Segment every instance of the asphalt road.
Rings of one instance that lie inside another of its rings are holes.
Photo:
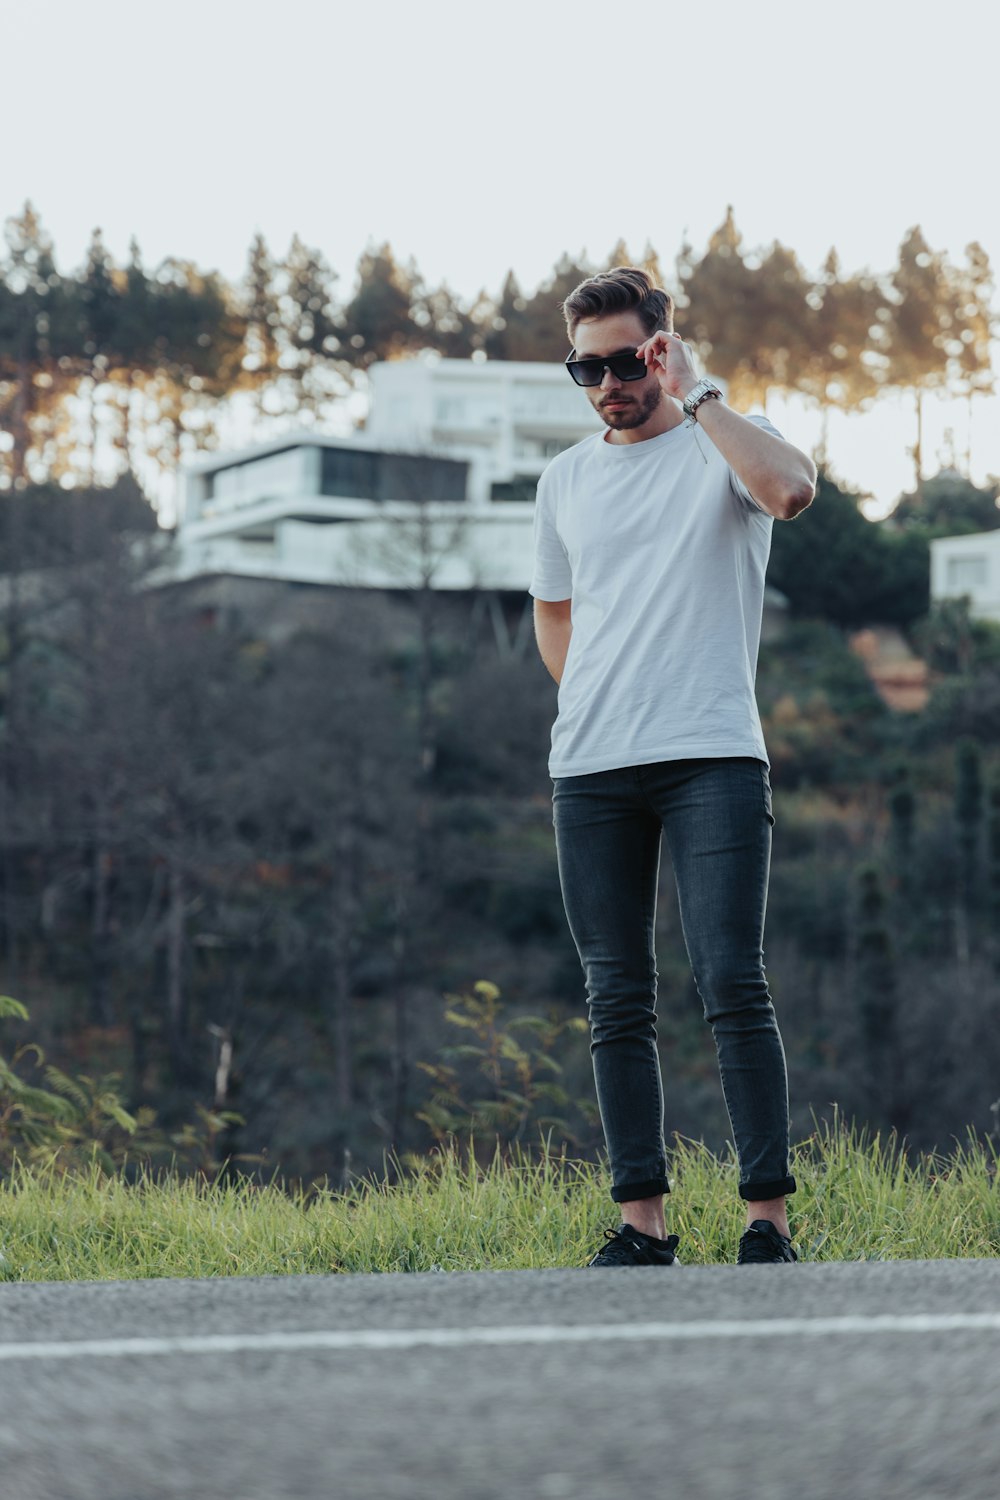
[[[599,1500],[650,1493],[693,1500],[987,1500],[1000,1494],[1000,1260],[702,1267],[0,1285],[0,1500],[499,1500]]]

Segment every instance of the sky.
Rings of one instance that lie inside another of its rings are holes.
[[[950,9],[916,0],[743,3],[707,0],[622,7],[607,0],[424,0],[350,0],[173,0],[169,5],[132,0],[7,0],[3,7],[5,148],[0,165],[0,215],[18,213],[29,198],[53,239],[60,270],[78,268],[95,226],[120,264],[134,235],[148,267],[174,254],[238,280],[257,231],[281,254],[296,233],[334,266],[346,297],[364,245],[387,240],[432,283],[446,281],[463,299],[499,289],[509,267],[531,292],[564,251],[603,261],[621,236],[635,257],[652,241],[668,281],[682,241],[702,250],[731,203],[747,249],[782,241],[814,272],[834,245],[845,269],[889,270],[906,230],[919,223],[930,245],[958,261],[974,239],[1000,264],[1000,201],[984,164],[997,157],[1000,112],[987,0]],[[906,402],[888,400],[871,415],[833,419],[829,445],[835,472],[886,507],[912,480],[913,417]],[[966,405],[931,398],[927,405],[927,468],[971,443],[973,478],[1000,472],[1000,397],[977,401],[970,435]],[[817,417],[799,402],[776,403],[770,413],[790,440],[808,449],[819,434]]]

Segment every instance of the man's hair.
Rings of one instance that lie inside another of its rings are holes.
[[[624,311],[636,310],[648,336],[659,330],[673,332],[673,300],[667,292],[656,286],[651,276],[639,267],[619,266],[591,277],[580,283],[561,304],[570,341],[574,342],[577,325],[584,319],[597,318]]]

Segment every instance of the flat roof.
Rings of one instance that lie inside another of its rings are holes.
[[[185,474],[204,474],[235,466],[290,449],[310,446],[376,453],[384,455],[425,459],[468,466],[469,459],[447,453],[428,452],[426,448],[418,449],[388,446],[385,440],[377,442],[362,435],[357,437],[320,434],[310,429],[294,431],[250,445],[184,459],[179,466]]]

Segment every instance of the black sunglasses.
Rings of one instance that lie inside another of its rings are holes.
[[[578,359],[574,348],[566,358],[565,364],[574,381],[580,386],[591,387],[601,385],[605,369],[610,369],[615,378],[622,381],[640,380],[647,372],[647,366],[644,360],[627,351],[604,357],[597,356]]]

